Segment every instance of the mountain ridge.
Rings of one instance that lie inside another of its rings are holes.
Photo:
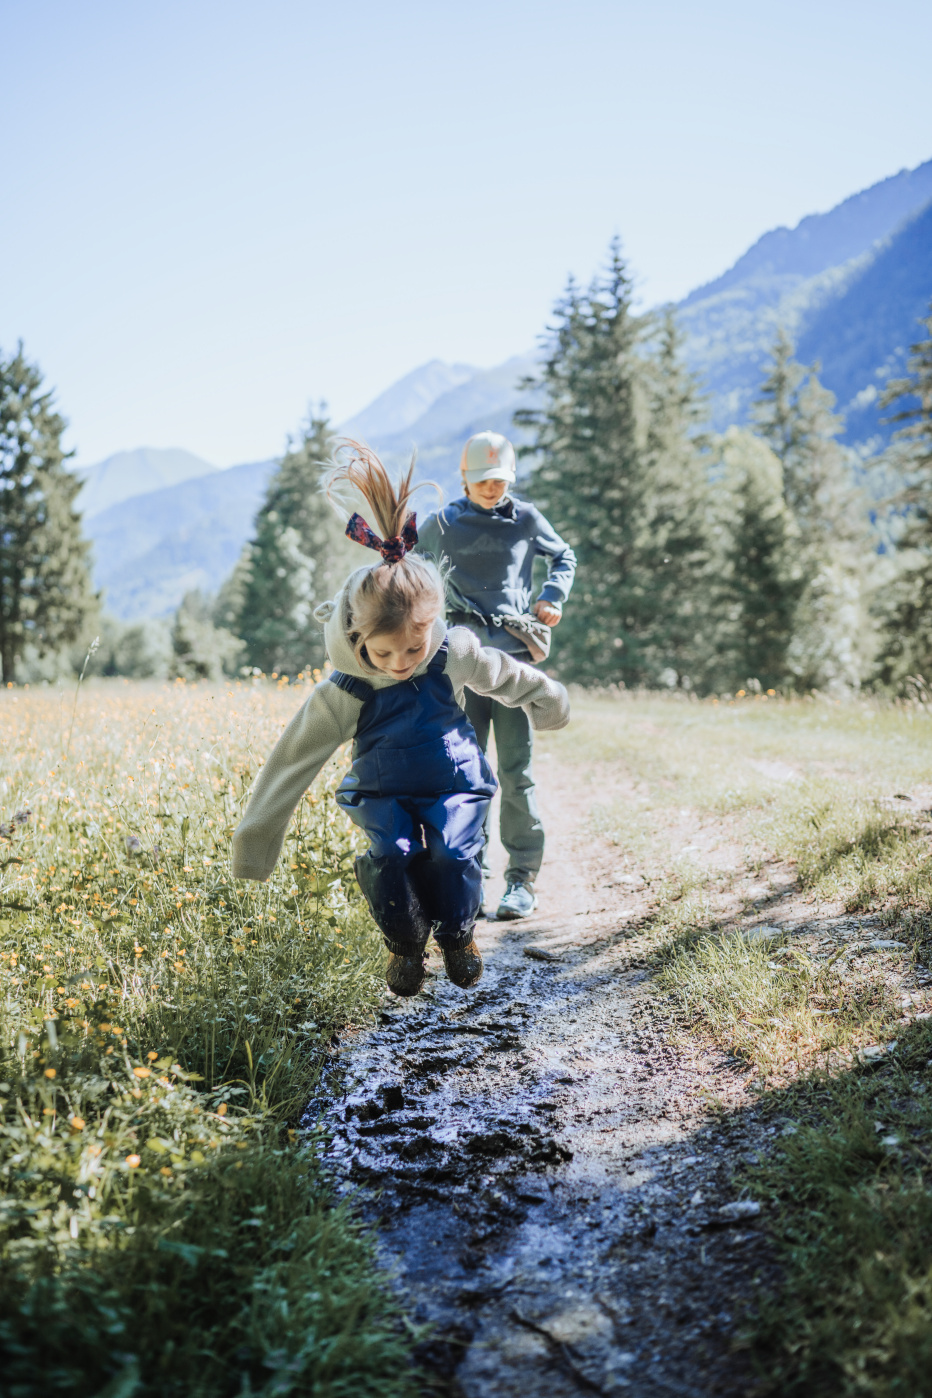
[[[807,277],[850,261],[887,236],[917,209],[932,199],[932,163],[931,159],[911,170],[905,169],[849,196],[827,212],[806,215],[792,228],[780,226],[765,233],[722,274],[692,291],[677,304],[684,308],[761,271]],[[834,236],[831,254],[825,249],[825,239]]]
[[[231,467],[118,502],[91,518],[85,531],[93,544],[95,585],[103,590],[105,609],[123,621],[170,615],[190,589],[214,592],[233,567],[252,529],[252,525],[277,459]]]
[[[216,472],[219,468],[182,448],[161,448],[142,447],[116,452],[98,463],[76,471],[83,484],[77,500],[77,507],[85,518],[90,518],[113,505],[151,490],[180,484],[189,479]]]
[[[685,338],[685,357],[710,396],[711,424],[718,430],[746,421],[778,329],[787,330],[805,361],[820,363],[822,380],[837,396],[839,409],[847,418],[843,440],[865,453],[890,435],[871,403],[857,400],[889,363],[905,363],[906,346],[917,338],[919,317],[932,294],[932,282],[916,283],[925,273],[920,249],[900,240],[914,219],[932,202],[932,159],[857,193],[824,214],[806,216],[793,230],[771,230],[720,277],[691,293],[676,307]],[[912,294],[898,299],[898,319],[884,318],[884,333],[873,340],[872,361],[861,355],[857,384],[835,355],[840,350],[832,306],[847,306],[847,314],[859,315],[851,289],[870,284],[870,269],[876,265],[891,269],[890,247],[911,258]]]
[[[798,353],[804,362],[821,361],[821,379],[835,394],[847,421],[847,439],[861,444],[862,455],[878,448],[892,429],[878,411],[877,402],[887,380],[905,373],[912,344],[925,337],[920,317],[928,315],[932,293],[932,199],[883,242],[874,257],[848,283],[843,291],[822,306],[799,338]]]
[[[876,402],[886,376],[902,372],[910,346],[923,334],[918,317],[926,313],[932,289],[932,159],[856,193],[824,214],[807,215],[792,229],[771,229],[719,277],[690,293],[676,308],[685,334],[685,355],[709,395],[712,425],[719,429],[745,420],[779,326],[795,336],[803,362],[821,361],[821,375],[848,419],[847,440],[866,452],[880,444],[891,429],[879,419]],[[107,590],[111,609],[125,619],[169,614],[189,586],[215,592],[245,544],[275,460],[218,470],[209,466],[203,475],[120,501],[86,519],[97,552],[96,581]],[[536,366],[536,356],[529,352],[486,370],[432,360],[405,375],[340,428],[366,437],[391,466],[406,464],[417,447],[420,477],[435,479],[447,494],[459,492],[458,461],[463,442],[473,432],[487,427],[518,437],[511,420],[515,408],[530,401],[516,384]]]
[[[343,435],[363,437],[402,432],[428,412],[437,399],[467,381],[480,371],[473,366],[458,363],[448,364],[438,359],[434,359],[411,371],[393,384],[363,409],[341,425],[340,430]]]

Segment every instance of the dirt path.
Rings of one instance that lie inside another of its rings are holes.
[[[585,1393],[663,1395],[747,1394],[754,1388],[745,1359],[732,1349],[737,1312],[773,1270],[759,1220],[735,1208],[734,1167],[761,1144],[763,1129],[744,1093],[738,1067],[716,1054],[683,1053],[666,1046],[645,988],[647,972],[633,963],[621,931],[644,897],[616,874],[613,856],[587,829],[588,800],[575,773],[550,759],[542,776],[549,855],[539,883],[540,912],[522,924],[481,923],[477,934],[487,965],[478,988],[466,994],[447,983],[436,955],[426,990],[414,1003],[387,998],[379,1029],[346,1037],[330,1077],[326,1116],[334,1137],[329,1158],[377,1225],[383,1258],[396,1275],[412,1320],[434,1326],[420,1354],[435,1377],[433,1392],[475,1398],[554,1398]],[[736,1108],[727,1115],[708,1113],[711,1095]]]

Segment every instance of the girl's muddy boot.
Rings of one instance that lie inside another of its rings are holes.
[[[466,946],[453,948],[441,947],[444,964],[449,979],[460,988],[469,988],[478,983],[483,973],[483,960],[474,939]]]
[[[392,856],[376,858],[369,852],[355,860],[356,877],[390,954],[386,974],[387,987],[396,995],[410,997],[418,994],[425,980],[424,954],[431,927],[403,862]]]
[[[408,954],[390,953],[386,974],[386,982],[390,990],[397,995],[408,997],[417,995],[423,986],[425,975],[424,953],[419,951]]]

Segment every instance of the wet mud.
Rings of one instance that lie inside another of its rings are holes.
[[[755,1376],[735,1337],[744,1310],[776,1276],[765,1233],[766,1218],[740,1197],[739,1166],[760,1151],[773,1127],[758,1120],[738,1066],[715,1052],[672,1048],[660,1022],[644,968],[633,964],[618,930],[625,916],[606,889],[605,852],[590,846],[565,810],[556,823],[558,850],[541,876],[542,911],[527,922],[478,924],[487,971],[476,989],[463,992],[445,980],[439,956],[433,955],[426,989],[412,1002],[387,997],[378,1027],[345,1036],[309,1116],[330,1132],[328,1157],[342,1191],[353,1195],[375,1230],[381,1255],[412,1322],[431,1327],[417,1354],[429,1375],[425,1392],[475,1398],[554,1398],[585,1393],[647,1395],[752,1394]]]

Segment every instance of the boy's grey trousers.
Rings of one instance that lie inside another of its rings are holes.
[[[508,855],[506,881],[533,883],[542,863],[544,847],[544,830],[539,816],[531,767],[532,753],[532,731],[528,717],[522,708],[510,708],[493,699],[467,689],[465,695],[465,711],[472,724],[483,752],[487,751],[490,729],[494,729],[501,796],[500,832],[502,843]],[[484,874],[489,875],[487,841],[482,860]],[[488,813],[485,828],[488,837]]]

